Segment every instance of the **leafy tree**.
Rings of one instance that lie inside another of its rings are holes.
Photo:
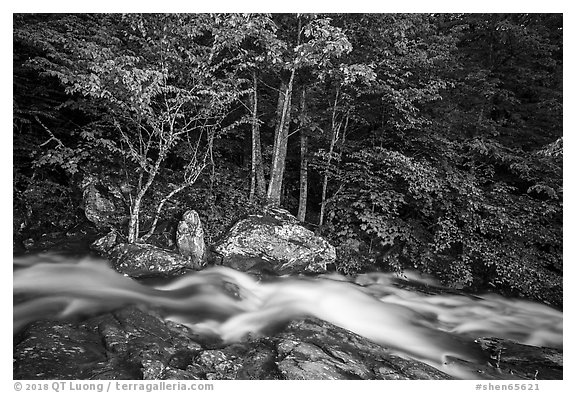
[[[326,68],[330,63],[332,58],[338,57],[352,49],[345,35],[339,28],[332,26],[330,18],[317,18],[313,15],[296,15],[296,22],[292,16],[282,15],[277,20],[285,28],[284,51],[280,57],[271,59],[273,63],[278,63],[281,71],[286,72],[288,76],[287,80],[281,78],[281,83],[278,103],[277,116],[278,120],[275,132],[271,171],[270,180],[267,193],[267,203],[273,205],[279,205],[283,180],[288,142],[290,120],[295,77],[298,70],[307,67]],[[293,28],[295,37],[288,34]]]
[[[169,153],[179,144],[186,146],[186,152],[180,154],[186,163],[181,173],[182,180],[159,202],[158,213],[167,199],[196,181],[202,170],[207,166],[216,132],[225,132],[226,128],[222,124],[229,112],[231,103],[240,96],[240,82],[224,69],[225,61],[219,58],[219,41],[206,42],[205,35],[217,35],[222,28],[218,21],[206,15],[124,16],[113,15],[80,17],[72,15],[24,26],[19,33],[23,38],[43,47],[47,54],[31,59],[30,65],[47,76],[56,77],[65,87],[67,94],[83,97],[82,107],[99,114],[99,119],[84,126],[81,135],[89,146],[101,146],[109,152],[131,162],[137,174],[130,203],[130,220],[128,226],[128,241],[133,242],[140,238],[139,217],[142,200],[160,172]]]
[[[557,116],[548,130],[539,129],[537,122],[522,111],[530,105],[525,98],[512,101],[511,97],[522,96],[525,86],[509,82],[506,76],[526,67],[534,86],[546,84],[539,94],[532,94],[529,100],[543,99],[547,108],[543,117],[549,119],[559,105],[558,65],[559,59],[557,41],[557,20],[553,17],[538,26],[541,20],[535,17],[528,28],[526,17],[510,16],[395,16],[387,16],[390,25],[399,27],[391,32],[383,22],[380,29],[360,35],[363,40],[376,34],[399,34],[399,40],[382,37],[383,42],[393,43],[388,51],[386,45],[374,46],[380,53],[373,54],[380,87],[375,91],[384,104],[379,127],[373,117],[365,117],[366,122],[374,125],[374,131],[362,133],[362,140],[350,132],[342,171],[336,176],[338,191],[329,202],[332,233],[343,244],[352,237],[361,243],[350,243],[373,256],[355,265],[345,263],[346,269],[372,265],[374,260],[396,269],[409,265],[436,274],[453,286],[477,288],[495,287],[500,290],[561,304],[561,255],[558,251],[561,243],[561,167],[559,158],[544,157],[542,151],[559,151],[556,131],[560,125]],[[499,37],[502,29],[523,42],[539,43],[531,50],[527,44],[521,55],[514,47],[500,42],[499,52],[508,52],[506,68],[496,71],[484,64],[488,56],[480,50],[471,57],[467,50],[480,48],[468,42],[476,37]],[[502,114],[507,111],[526,118],[523,122]],[[516,144],[518,135],[524,135],[522,148]],[[545,56],[554,59],[542,68]],[[542,146],[543,139],[554,144]],[[528,118],[532,126],[524,128]]]

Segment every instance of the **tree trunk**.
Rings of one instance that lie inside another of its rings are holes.
[[[291,71],[289,81],[286,87],[284,81],[281,85],[279,96],[278,108],[282,107],[281,113],[275,135],[274,145],[270,178],[267,194],[267,204],[271,206],[279,206],[280,204],[282,186],[287,149],[289,125],[290,125],[291,100],[295,75],[298,66],[294,63],[291,67]],[[298,15],[298,27],[296,47],[300,45],[302,29],[300,15]]]
[[[254,93],[251,97],[252,115],[253,116],[252,123],[252,133],[251,138],[252,142],[251,147],[251,180],[249,200],[252,202],[254,201],[254,196],[263,197],[266,192],[266,188],[262,161],[259,122],[257,115],[258,106],[257,83],[256,72],[253,72],[253,79]]]
[[[254,136],[255,143],[256,169],[256,195],[261,198],[264,198],[266,194],[266,182],[264,174],[263,162],[262,158],[260,137],[260,133],[259,128]]]
[[[134,201],[131,207],[130,217],[128,227],[128,243],[135,243],[138,238],[139,230],[139,213],[141,201],[143,195],[140,191],[134,200]]]
[[[293,67],[288,84],[282,83],[279,95],[278,105],[282,107],[278,123],[276,129],[270,178],[267,195],[267,204],[273,206],[280,206],[282,184],[285,166],[285,162],[287,150],[288,134],[290,121],[291,101],[294,79],[296,69]]]
[[[323,178],[321,196],[321,202],[319,220],[318,225],[320,232],[324,223],[324,219],[326,203],[327,186],[328,182],[328,167],[327,168]],[[328,159],[327,167],[328,165],[329,167],[330,163],[330,159]]]
[[[333,132],[330,147],[329,157],[328,158],[326,171],[323,178],[321,200],[321,205],[319,223],[318,228],[320,234],[324,223],[324,219],[326,207],[326,201],[327,187],[329,178],[329,174],[328,170],[331,163],[331,159],[333,155],[336,141],[338,140],[340,132],[341,122],[337,127],[335,131]],[[346,134],[346,130],[348,126],[349,118],[349,114],[346,114],[346,116],[343,133],[342,134],[342,139],[344,139]],[[341,152],[337,156],[337,162],[340,162]],[[333,196],[337,194],[342,188],[342,185],[337,192]]]
[[[144,196],[153,182],[155,177],[159,171],[160,165],[164,158],[165,154],[161,152],[153,167],[150,170],[146,183],[140,188],[142,176],[140,177],[138,190],[136,196],[133,201],[131,206],[130,217],[128,227],[128,243],[135,243],[139,238],[139,214],[142,200]]]
[[[330,166],[335,144],[339,136],[339,131],[340,125],[336,125],[336,113],[339,96],[339,88],[336,92],[336,96],[334,102],[332,110],[331,129],[331,136],[329,149],[327,161],[322,183],[321,200],[320,213],[318,225],[320,232],[324,223],[324,219],[326,203],[327,185],[328,185],[329,173]]]
[[[300,172],[299,207],[297,217],[299,221],[305,221],[307,205],[308,176],[308,135],[306,130],[303,127],[300,132],[300,151],[301,155]],[[301,108],[301,115],[304,119],[306,112],[305,99],[306,91],[305,87],[302,91]]]

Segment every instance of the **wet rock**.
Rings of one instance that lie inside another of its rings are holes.
[[[118,240],[118,236],[117,231],[113,230],[105,235],[97,239],[92,243],[90,245],[90,249],[97,251],[101,255],[106,255],[112,251],[117,244]]]
[[[193,351],[199,347],[186,336],[172,330],[156,316],[143,312],[134,306],[113,312],[76,324],[48,321],[31,324],[18,338],[15,344],[14,379],[157,379],[162,376],[171,375],[170,359],[175,352],[185,350]],[[194,375],[179,374],[182,379],[194,379]]]
[[[308,272],[326,272],[328,264],[333,264],[336,258],[335,248],[324,239],[317,236],[311,231],[301,226],[298,220],[287,211],[282,209],[270,209],[261,215],[253,215],[236,223],[222,240],[214,248],[214,252],[221,258],[220,263],[242,271],[256,270],[280,274],[286,274]]]
[[[41,321],[32,324],[15,338],[13,379],[188,379],[192,380],[205,379],[304,379],[308,380],[331,379],[337,380],[360,379],[452,379],[449,375],[440,370],[415,360],[401,357],[380,346],[346,330],[315,319],[307,319],[290,323],[286,328],[267,337],[254,337],[244,342],[226,345],[216,339],[199,336],[186,327],[164,320],[152,310],[144,310],[131,306],[75,323],[56,321]],[[498,355],[498,365],[476,365],[456,360],[453,364],[486,379],[562,379],[562,352],[554,349],[530,347],[503,340],[483,339],[479,344],[494,357]]]
[[[363,380],[372,379],[453,379],[449,375],[423,363],[413,360],[408,360],[393,354],[381,346],[373,343],[353,333],[339,327],[316,320],[309,320],[292,322],[286,330],[280,334],[277,346],[278,352],[278,367],[284,379],[329,379],[338,380],[359,379]]]
[[[147,244],[128,244],[124,243],[118,245],[111,250],[109,257],[113,268],[119,272],[135,278],[142,277],[167,276],[173,276],[178,275],[189,269],[198,269],[202,266],[197,265],[190,259],[173,252],[166,250]]]
[[[26,238],[28,239],[23,240],[22,244],[26,251],[27,250],[33,249],[35,243],[34,239],[30,238]]]
[[[283,379],[276,361],[278,356],[276,345],[270,340],[259,340],[251,344],[244,358],[249,360],[248,362],[244,362],[238,370],[236,374],[236,379],[249,380],[272,380]]]
[[[259,338],[245,342],[229,345],[205,345],[185,327],[162,321],[159,317],[134,307],[130,307],[102,315],[77,324],[46,321],[33,324],[20,335],[19,341],[15,343],[14,379],[21,379],[265,379],[370,379],[391,378],[406,379],[417,374],[413,371],[407,375],[401,373],[406,361],[390,354],[384,349],[340,328],[318,321],[306,321],[294,323],[277,338]],[[426,365],[418,364],[419,376],[440,379],[449,377]]]
[[[558,349],[525,345],[508,340],[493,338],[482,338],[478,340],[482,345],[491,355],[494,365],[505,374],[511,374],[524,379],[559,380],[563,379],[563,352]]]
[[[205,266],[207,258],[207,252],[206,245],[204,241],[204,233],[201,221],[197,212],[193,210],[186,211],[178,225],[176,235],[176,241],[179,252],[184,256],[189,257],[196,266]]]
[[[100,337],[96,334],[73,324],[46,322],[37,322],[31,326],[18,337],[19,341],[14,348],[14,379],[88,379],[92,377],[94,368],[106,362],[105,350],[100,344]]]

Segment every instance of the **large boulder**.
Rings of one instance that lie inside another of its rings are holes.
[[[316,235],[311,231],[301,226],[298,220],[285,209],[267,209],[263,215],[253,215],[239,221],[232,227],[224,238],[213,247],[213,251],[219,259],[221,264],[245,271],[252,270],[266,271],[278,274],[295,274],[304,272],[325,273],[329,264],[333,264],[336,258],[335,248],[324,239]]]
[[[207,251],[204,239],[204,233],[201,221],[197,212],[193,210],[186,211],[178,225],[176,233],[176,241],[178,250],[180,254],[191,259],[193,263],[202,266],[205,264],[207,257]]]
[[[116,271],[131,277],[152,277],[156,276],[167,277],[178,275],[188,270],[197,270],[204,266],[197,264],[189,258],[183,256],[173,252],[148,244],[131,244],[123,243],[114,247],[108,255],[112,266]]]
[[[178,251],[172,251],[151,244],[137,243],[130,244],[121,242],[119,234],[114,230],[94,241],[90,246],[92,250],[109,259],[113,268],[123,274],[133,277],[174,276],[189,270],[197,270],[207,265],[207,252],[202,228],[198,214],[194,211],[189,211],[184,214],[183,219],[178,225],[177,238]]]

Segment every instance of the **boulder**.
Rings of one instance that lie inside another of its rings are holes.
[[[118,234],[114,229],[105,235],[97,239],[92,243],[90,245],[90,249],[97,251],[101,255],[107,255],[110,251],[114,249],[118,242]]]
[[[172,329],[156,316],[146,313],[135,307],[129,307],[92,318],[82,323],[70,323],[51,321],[39,321],[31,325],[16,338],[13,375],[15,379],[126,379],[131,380],[154,379],[172,379],[178,375],[182,379],[196,379],[192,373],[180,375],[187,368],[181,358],[192,359],[200,347],[176,329]],[[159,373],[158,365],[162,366]]]
[[[95,225],[98,230],[101,230],[113,227],[126,220],[127,213],[122,200],[122,195],[118,187],[108,178],[99,179],[88,174],[82,181],[83,206],[86,218]]]
[[[182,220],[179,222],[176,233],[176,241],[178,250],[180,254],[191,259],[195,265],[204,266],[207,258],[207,252],[206,245],[204,241],[204,233],[201,221],[197,212],[193,210],[188,210],[183,216]]]
[[[168,277],[178,275],[189,269],[197,270],[203,266],[196,264],[190,259],[176,253],[148,244],[131,244],[123,243],[114,247],[108,255],[112,266],[116,271],[131,277]]]
[[[325,273],[329,264],[333,264],[336,258],[335,248],[324,239],[316,235],[311,231],[301,226],[298,220],[286,210],[276,208],[267,210],[261,215],[253,215],[239,221],[232,227],[222,240],[217,243],[213,249],[221,264],[240,270],[247,271],[253,269],[279,274],[296,274],[304,272]]]

